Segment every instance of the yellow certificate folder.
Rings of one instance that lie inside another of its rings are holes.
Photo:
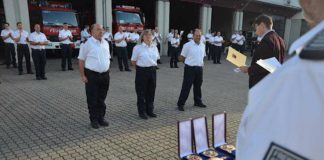
[[[242,66],[246,66],[246,61],[247,57],[243,54],[239,52],[231,47],[229,47],[228,52],[227,58],[226,59],[230,62],[232,63],[238,67]]]

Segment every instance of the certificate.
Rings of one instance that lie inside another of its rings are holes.
[[[228,52],[227,58],[226,59],[230,62],[237,66],[237,67],[246,66],[246,61],[247,57],[243,54],[237,51],[231,47],[229,47]]]

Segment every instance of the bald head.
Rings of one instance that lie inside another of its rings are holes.
[[[92,25],[91,26],[91,34],[95,39],[100,40],[101,40],[104,32],[103,26],[99,24],[94,24]]]
[[[314,27],[315,26],[319,23],[324,20],[324,9],[323,11],[324,1],[322,0],[299,0],[300,4],[303,9],[305,18],[308,23],[310,27]]]

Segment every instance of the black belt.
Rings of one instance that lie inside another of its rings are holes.
[[[23,44],[17,43],[17,47],[19,45],[23,45],[24,46],[29,44]]]
[[[100,75],[104,75],[110,72],[109,71],[109,70],[105,72],[99,73],[101,72],[98,72],[85,68],[85,71],[95,74]]]
[[[156,70],[156,66],[144,67],[136,66],[137,69],[150,70]]]
[[[33,49],[32,47],[32,50],[39,51],[45,51],[45,49]]]

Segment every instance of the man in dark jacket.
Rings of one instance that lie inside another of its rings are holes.
[[[285,45],[284,41],[273,29],[272,31],[273,22],[271,17],[266,15],[261,15],[256,18],[255,23],[256,33],[259,37],[261,40],[259,44],[256,48],[252,60],[250,67],[245,66],[241,66],[240,69],[243,73],[248,73],[249,77],[249,88],[251,88],[264,78],[266,76],[270,73],[269,72],[257,64],[256,62],[261,59],[266,59],[274,57],[281,63],[283,63],[284,59]]]

